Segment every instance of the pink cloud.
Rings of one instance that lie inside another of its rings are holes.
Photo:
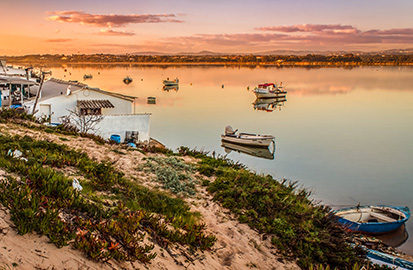
[[[136,34],[132,32],[120,31],[115,31],[111,29],[102,29],[98,34],[98,35],[111,36],[133,36]]]
[[[146,14],[138,15],[136,14],[126,15],[108,14],[110,15],[94,14],[89,14],[82,11],[54,11],[52,12],[47,12],[52,15],[48,17],[47,16],[46,20],[53,21],[69,23],[77,23],[83,25],[99,27],[122,27],[128,24],[137,23],[152,23],[173,22],[178,23],[183,22],[174,18],[177,17],[173,14]]]
[[[350,25],[340,25],[334,24],[336,25],[314,24],[304,24],[300,25],[284,26],[280,26],[264,27],[256,28],[256,30],[267,31],[281,32],[288,33],[300,32],[313,33],[321,33],[319,32],[338,34],[352,34],[361,32],[359,30]]]
[[[288,34],[288,40],[295,41],[305,40],[314,42],[327,43],[359,44],[368,43],[408,43],[413,41],[413,28],[392,29],[386,30],[374,30],[362,31],[350,25],[340,25],[302,24],[304,25],[280,26],[264,27],[256,28],[256,30],[286,33]]]

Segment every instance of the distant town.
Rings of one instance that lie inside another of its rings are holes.
[[[297,52],[297,54],[288,54],[288,51],[277,51],[265,54],[240,54],[228,55],[209,52],[202,52],[194,54],[178,54],[170,55],[158,53],[112,54],[73,54],[69,55],[61,54],[53,54],[14,56],[0,56],[0,59],[4,59],[9,63],[15,64],[34,65],[77,64],[96,64],[100,63],[115,64],[159,65],[161,64],[170,65],[229,65],[252,66],[310,66],[320,67],[327,66],[358,66],[381,65],[413,65],[413,49],[407,50],[394,50],[372,53],[357,52],[353,53],[340,52],[320,53],[313,53]]]

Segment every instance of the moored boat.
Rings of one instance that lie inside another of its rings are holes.
[[[128,76],[124,78],[123,81],[125,84],[129,84],[133,81],[132,78],[131,78]]]
[[[274,142],[275,137],[271,135],[252,134],[250,133],[238,133],[237,135],[237,130],[234,131],[231,126],[227,126],[225,129],[225,134],[222,134],[221,137],[222,141],[230,142],[231,143],[240,144],[258,147],[267,147],[272,143]]]
[[[93,78],[92,74],[85,74],[83,77],[84,80]]]
[[[280,84],[281,85],[277,85],[273,83],[266,83],[262,84],[259,84],[257,88],[256,86],[253,90],[257,98],[275,98],[283,96],[285,96],[287,92],[283,90],[283,86]]]
[[[177,78],[173,80],[169,80],[169,78],[166,79],[168,80],[163,80],[164,87],[165,86],[177,86],[179,83],[179,79]]]
[[[338,219],[338,222],[348,230],[370,234],[384,234],[395,230],[402,226],[410,217],[410,211],[408,207],[390,206],[378,205],[380,206],[358,206],[336,210],[333,212]]]
[[[394,269],[413,269],[413,262],[397,257],[378,251],[370,249],[366,249],[367,257],[372,263],[380,265],[386,265]]]

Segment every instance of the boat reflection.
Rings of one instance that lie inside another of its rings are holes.
[[[253,104],[254,110],[258,110],[262,111],[271,112],[275,110],[277,107],[280,111],[281,109],[281,107],[284,106],[284,102],[286,102],[286,96],[279,96],[281,97],[273,98],[257,98],[254,102]]]
[[[172,90],[177,92],[179,90],[179,86],[177,85],[164,85],[163,88],[163,90],[168,92]]]
[[[222,143],[221,147],[224,147],[224,151],[228,154],[232,151],[234,151],[245,154],[261,158],[273,160],[275,156],[275,143],[273,143],[273,147],[269,147],[273,149],[272,150],[271,152],[269,148],[256,147],[246,146],[228,142],[222,140],[221,143]]]
[[[394,231],[389,233],[379,235],[375,235],[376,238],[381,240],[386,244],[392,247],[398,247],[405,243],[407,240],[409,236],[404,223],[401,227]]]

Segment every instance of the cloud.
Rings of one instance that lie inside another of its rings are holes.
[[[53,21],[69,23],[77,23],[83,25],[98,27],[121,27],[125,26],[129,24],[138,23],[158,23],[169,22],[180,23],[184,21],[175,19],[176,15],[172,14],[140,14],[123,15],[111,14],[107,15],[97,14],[89,14],[82,11],[54,11],[52,12],[48,12],[51,16],[47,17],[46,20]]]
[[[68,42],[74,40],[72,39],[48,39],[44,41],[47,41],[45,42],[57,43]]]
[[[132,32],[120,31],[115,31],[111,29],[101,29],[98,35],[111,36],[133,36],[136,34]]]
[[[255,30],[264,31],[287,33],[289,41],[303,41],[323,43],[359,44],[380,43],[398,43],[405,44],[413,42],[413,28],[407,28],[383,30],[373,30],[363,31],[351,25],[339,25],[335,24],[333,25],[315,24],[301,24],[303,25],[282,26],[260,27]]]
[[[267,31],[283,32],[288,33],[298,32],[317,33],[343,34],[352,34],[361,32],[359,30],[350,25],[337,25],[305,24],[300,25],[284,26],[280,26],[264,27],[256,28],[256,30]]]

